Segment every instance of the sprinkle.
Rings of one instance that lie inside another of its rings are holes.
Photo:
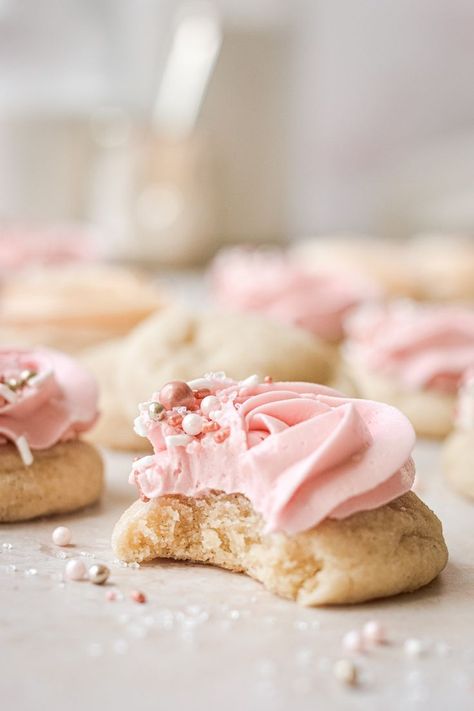
[[[201,400],[211,395],[211,390],[208,388],[200,388],[202,389],[194,390],[193,393],[196,399]]]
[[[223,442],[229,437],[230,433],[230,429],[231,428],[227,427],[221,429],[214,434],[214,439],[217,443],[221,443]]]
[[[425,650],[422,641],[416,638],[410,638],[405,641],[404,646],[404,651],[407,656],[414,657],[420,657]]]
[[[59,546],[65,546],[69,545],[72,539],[72,535],[70,529],[63,526],[61,526],[54,529],[52,533],[52,539],[55,544]]]
[[[134,590],[136,591],[132,591],[131,595],[131,599],[135,602],[141,604],[146,603],[147,599],[144,593],[140,591]]]
[[[16,393],[13,391],[3,383],[0,383],[0,395],[9,403],[14,403],[18,400]]]
[[[218,398],[212,395],[207,395],[201,402],[201,411],[203,415],[208,416],[210,412],[218,410],[220,406],[220,402]]]
[[[213,385],[212,379],[207,378],[199,378],[192,380],[187,383],[189,387],[193,390],[197,391],[207,389],[211,389]]]
[[[386,640],[386,633],[384,628],[381,623],[376,620],[370,620],[364,625],[363,630],[363,636],[366,641],[375,644],[383,644]]]
[[[170,426],[175,427],[179,427],[183,420],[182,414],[174,413],[168,417],[167,422]]]
[[[266,375],[264,378],[264,383],[268,384],[272,384],[273,383],[273,379],[272,376]]]
[[[86,566],[82,560],[74,559],[70,559],[66,565],[65,570],[65,574],[67,579],[75,581],[78,581],[83,579],[86,573]]]
[[[345,650],[349,652],[356,653],[360,653],[364,651],[364,642],[363,637],[359,630],[351,630],[345,634],[342,640],[342,645]]]
[[[345,684],[349,686],[356,686],[358,679],[357,668],[351,660],[345,659],[340,659],[334,664],[333,669],[333,673],[336,679],[340,682]]]
[[[147,435],[147,431],[143,422],[141,415],[138,415],[134,420],[134,422],[133,429],[136,434],[142,437],[146,437]]]
[[[148,413],[149,417],[153,420],[157,420],[159,421],[163,419],[165,415],[165,411],[163,405],[158,402],[150,402],[148,406]]]
[[[218,431],[220,429],[220,425],[216,422],[205,422],[203,423],[202,432],[205,434]]]
[[[257,385],[258,385],[260,380],[258,374],[254,374],[247,377],[247,378],[243,380],[239,383],[241,387],[253,387]]]
[[[54,374],[52,370],[47,370],[33,376],[29,381],[29,385],[33,387],[37,387],[41,385]]]
[[[33,456],[30,449],[28,442],[25,436],[21,435],[17,440],[16,438],[15,443],[24,465],[29,467],[33,462]]]
[[[198,435],[202,432],[203,424],[203,419],[200,415],[196,414],[188,414],[183,418],[182,423],[182,427],[184,432],[189,435],[194,436]]]
[[[179,434],[177,435],[169,435],[165,437],[165,440],[167,448],[178,447],[186,446],[188,444],[192,441],[191,437],[185,434]]]

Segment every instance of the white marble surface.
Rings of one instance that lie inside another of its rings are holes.
[[[194,709],[217,708],[266,711],[285,709],[384,709],[474,709],[474,648],[472,642],[474,623],[474,507],[452,494],[444,484],[439,470],[437,445],[422,443],[416,448],[421,494],[443,519],[451,560],[439,580],[420,592],[360,606],[309,610],[267,594],[259,584],[245,577],[205,567],[163,563],[127,569],[114,562],[109,543],[112,525],[135,494],[126,481],[131,456],[106,454],[108,487],[101,505],[71,516],[0,527],[0,698],[4,709],[120,709]],[[390,643],[355,659],[362,680],[359,688],[344,688],[333,677],[332,664],[345,655],[341,647],[342,634],[374,617],[387,627]],[[85,558],[86,562],[103,561],[111,567],[110,583],[105,589],[86,582],[60,582],[65,563],[61,556]],[[51,543],[51,531],[60,523],[70,526],[75,545],[62,550]],[[427,648],[421,658],[409,658],[402,649],[405,638],[418,637]],[[133,589],[145,591],[149,601],[141,606],[129,599]],[[106,602],[105,595],[114,585],[125,597],[115,602]]]

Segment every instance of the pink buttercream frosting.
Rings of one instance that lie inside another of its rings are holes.
[[[255,376],[239,383],[225,378],[222,374],[209,374],[197,386],[206,388],[216,397],[215,410],[202,418],[205,423],[214,422],[220,429],[195,436],[184,435],[180,426],[171,426],[168,422],[169,413],[159,421],[149,416],[150,403],[141,404],[135,431],[149,438],[155,454],[136,460],[129,481],[136,484],[143,498],[153,499],[166,494],[198,496],[208,490],[245,494],[265,520],[268,531],[284,531],[290,534],[310,529],[326,518],[342,519],[358,511],[377,508],[407,492],[413,484],[414,467],[411,455],[415,440],[414,430],[406,417],[393,407],[375,402],[347,398],[324,386],[305,383],[258,383]],[[157,402],[159,395],[155,393],[152,402]]]
[[[10,441],[16,444],[26,464],[32,462],[30,450],[50,448],[58,442],[71,439],[91,428],[97,417],[97,387],[94,378],[76,361],[60,352],[44,349],[13,349],[1,348],[0,353],[0,445]]]
[[[455,393],[465,370],[474,363],[474,310],[461,306],[422,305],[411,302],[394,302],[389,305],[363,307],[350,316],[346,324],[347,337],[346,358],[360,363],[370,370],[396,379],[410,390],[433,389],[447,393]]]
[[[222,252],[215,260],[211,273],[211,280],[214,296],[222,306],[241,311],[259,311],[278,321],[299,326],[326,340],[337,341],[343,337],[343,320],[354,306],[375,298],[379,295],[378,289],[363,277],[340,270],[321,269],[317,272],[307,272],[283,253],[276,251],[254,251],[236,248]]]

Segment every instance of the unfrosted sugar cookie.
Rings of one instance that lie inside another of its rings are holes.
[[[0,340],[27,346],[41,344],[69,352],[77,352],[93,344],[126,334],[141,321],[163,306],[164,298],[161,292],[142,276],[120,267],[95,264],[39,267],[12,275],[3,281],[0,296]]]
[[[301,327],[328,343],[335,344],[342,340],[344,319],[355,306],[375,299],[381,294],[374,282],[356,273],[334,266],[309,269],[282,251],[272,250],[235,248],[222,251],[215,259],[210,272],[210,281],[212,294],[217,303],[228,310],[261,313],[276,321]]]
[[[454,489],[466,497],[474,499],[474,366],[465,373],[458,397],[454,429],[445,442],[443,450],[443,460],[444,470],[448,481]]]
[[[204,372],[223,370],[234,378],[245,378],[249,372],[258,374],[262,378],[268,375],[277,380],[299,380],[315,382],[327,382],[332,375],[332,366],[326,345],[301,329],[288,325],[278,324],[258,314],[240,314],[211,310],[195,313],[179,308],[165,310],[140,325],[126,342],[118,371],[118,385],[126,410],[131,418],[136,414],[136,403],[146,399],[157,383],[176,379],[187,380],[195,378]]]
[[[64,354],[46,349],[24,350],[1,348],[0,353],[0,522],[24,520],[48,514],[69,512],[93,503],[99,498],[103,483],[103,469],[101,457],[93,446],[80,440],[80,435],[92,427],[97,417],[97,390],[95,381],[83,367]]]
[[[457,388],[465,370],[474,360],[474,309],[459,306],[422,304],[406,301],[399,301],[386,305],[363,307],[350,316],[346,325],[348,337],[343,351],[345,370],[361,397],[384,401],[401,409],[410,419],[419,435],[442,438],[452,429]]]
[[[126,561],[147,561],[163,557],[211,564],[250,575],[263,583],[271,592],[307,605],[355,603],[417,589],[433,580],[446,564],[447,552],[439,520],[411,491],[415,470],[411,455],[415,437],[411,424],[398,410],[381,403],[346,398],[321,385],[285,382],[263,383],[255,376],[238,382],[214,373],[198,380],[169,382],[140,406],[134,428],[153,444],[154,454],[135,461],[129,481],[136,486],[141,498],[125,512],[114,529],[112,545],[117,556]]]

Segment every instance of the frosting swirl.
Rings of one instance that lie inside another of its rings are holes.
[[[281,530],[291,534],[310,529],[326,518],[344,518],[357,511],[377,508],[408,491],[413,483],[414,466],[410,456],[416,436],[407,418],[393,407],[376,402],[345,398],[335,391],[323,386],[305,383],[258,383],[256,377],[240,383],[212,376],[204,379],[205,386],[215,399],[215,410],[206,417],[201,415],[206,401],[197,410],[204,424],[201,433],[194,437],[184,434],[174,413],[161,414],[158,422],[148,415],[150,403],[141,405],[137,428],[151,440],[155,454],[135,461],[129,481],[136,484],[142,496],[149,500],[170,493],[196,496],[210,489],[245,494],[266,522],[268,531]],[[183,417],[185,408],[179,408]]]
[[[406,301],[383,306],[362,307],[345,322],[348,338],[346,349],[346,359],[361,363],[369,369],[396,378],[409,390],[432,389],[451,394],[455,393],[465,370],[474,363],[474,311],[460,306],[421,305]]]
[[[215,296],[222,306],[242,311],[259,311],[278,321],[299,326],[326,340],[337,341],[343,337],[343,322],[349,311],[356,305],[378,296],[378,290],[366,279],[354,273],[348,274],[341,270],[322,269],[308,272],[289,257],[277,251],[251,251],[237,248],[223,252],[215,259],[211,274],[212,285]]]
[[[94,379],[79,363],[59,352],[45,349],[21,350],[2,348],[0,352],[0,446],[10,441],[17,446],[25,464],[32,464],[31,449],[47,449],[59,442],[70,439],[91,428],[97,418],[97,387]]]

